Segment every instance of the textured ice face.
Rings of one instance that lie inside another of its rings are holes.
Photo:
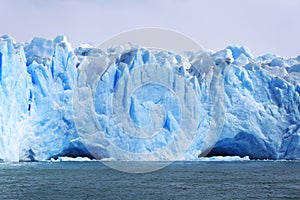
[[[185,57],[160,51],[153,51],[143,48],[128,52],[121,48],[112,56],[107,53],[90,47],[73,50],[64,37],[58,37],[54,40],[34,39],[30,44],[16,44],[10,37],[4,36],[0,40],[0,159],[4,161],[33,160],[42,160],[58,156],[82,156],[138,160],[144,158],[141,154],[149,154],[149,160],[194,159],[211,148],[210,155],[234,155],[247,156],[251,158],[300,159],[300,140],[299,121],[300,111],[299,58],[285,59],[271,54],[255,58],[246,47],[229,47],[219,52],[206,54],[199,53],[189,53]],[[96,61],[82,67],[86,57],[92,57]],[[74,93],[79,103],[74,113],[73,107]],[[225,125],[222,130],[215,124],[221,122]],[[178,154],[185,147],[186,151],[182,154]],[[144,138],[136,139],[138,134]],[[180,140],[176,139],[178,135],[182,136]],[[170,151],[158,151],[165,148]],[[221,108],[222,112],[213,108]],[[171,140],[173,145],[167,146]],[[213,146],[215,139],[218,143]],[[212,59],[205,59],[208,55]],[[100,66],[93,63],[101,63]]]
[[[226,66],[224,76],[225,90],[226,96],[225,100],[226,110],[226,118],[220,139],[210,154],[213,155],[237,155],[244,156],[248,155],[250,158],[271,159],[299,159],[299,113],[299,107],[300,103],[299,94],[299,79],[289,80],[291,73],[286,73],[291,69],[295,69],[299,62],[292,58],[287,60],[273,55],[268,55],[258,58],[254,58],[246,53],[240,53],[241,49],[229,47],[231,49],[234,61]]]
[[[76,66],[78,60],[70,46],[64,37],[56,37],[53,41],[40,38],[33,39],[31,43],[25,46],[25,53],[27,60],[27,71],[31,78],[31,86],[28,90],[30,93],[30,108],[28,111],[30,118],[28,127],[30,131],[25,138],[26,142],[22,152],[23,159],[32,159],[43,160],[59,154],[65,150],[72,147],[72,140],[77,137],[73,119],[72,104],[73,90],[76,84],[77,75]]]
[[[200,110],[198,101],[200,92],[196,90],[199,86],[197,81],[189,81],[192,77],[185,71],[188,66],[182,66],[181,58],[176,59],[175,56],[169,53],[153,52],[143,49],[136,49],[122,54],[119,58],[111,62],[109,66],[103,74],[96,79],[96,85],[94,88],[87,85],[79,88],[74,102],[75,112],[79,119],[76,119],[78,131],[83,130],[81,137],[84,142],[89,148],[94,150],[93,155],[99,158],[107,157],[119,160],[174,160],[181,156],[184,152],[191,144],[200,126]],[[84,113],[87,111],[81,105],[89,102],[93,102],[89,115]],[[92,124],[96,124],[95,130],[86,132],[86,126],[91,128]],[[80,76],[86,76],[85,69],[79,68],[80,72]],[[97,145],[101,145],[101,151],[95,149]],[[86,91],[89,91],[90,96],[86,96]],[[82,119],[82,116],[89,116],[89,118]],[[97,135],[92,134],[96,131]],[[80,100],[85,97],[84,101]]]
[[[150,48],[135,48],[123,51],[109,51],[106,55],[102,53],[98,55],[92,54],[92,60],[83,60],[79,68],[79,83],[74,96],[74,109],[76,126],[81,140],[90,152],[97,158],[106,159],[140,161],[172,161],[180,159],[196,159],[200,153],[205,153],[216,141],[219,135],[224,118],[224,110],[223,103],[224,91],[221,73],[222,67],[216,66],[211,57],[204,52],[199,53],[199,55],[188,58],[167,51]],[[202,78],[203,87],[212,90],[201,95],[199,81],[194,74],[199,75],[203,70],[206,74]],[[111,167],[126,171],[123,166],[117,167],[115,165]],[[80,49],[81,54],[89,55]],[[202,65],[206,69],[201,69]]]
[[[0,39],[0,160],[7,161],[19,161],[19,147],[25,144],[23,140],[27,132],[30,131],[28,124],[29,119],[28,114],[28,109],[30,82],[30,78],[26,68],[26,59],[24,54],[23,47],[14,43],[13,39],[7,36],[2,36]]]

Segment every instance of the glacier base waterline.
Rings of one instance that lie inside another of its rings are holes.
[[[211,69],[205,69],[206,64],[185,62],[184,58],[191,59],[197,57],[198,53],[190,53],[185,57],[174,54],[165,55],[164,52],[152,52],[145,49],[140,49],[126,53],[119,49],[115,49],[117,61],[103,77],[103,87],[97,83],[102,74],[89,75],[92,79],[86,80],[84,74],[89,72],[80,67],[87,57],[94,57],[101,58],[105,70],[110,63],[111,58],[102,50],[95,48],[83,46],[73,49],[64,36],[59,36],[52,40],[40,38],[35,38],[29,43],[17,43],[8,36],[1,36],[0,41],[0,159],[5,162],[10,161],[26,161],[45,160],[62,156],[95,158],[94,154],[86,144],[96,142],[102,146],[97,150],[99,159],[103,158],[107,159],[116,157],[117,152],[107,146],[105,140],[85,141],[78,133],[78,121],[87,122],[86,117],[80,115],[81,119],[75,118],[73,106],[74,93],[79,86],[88,85],[91,90],[86,92],[97,91],[98,97],[94,99],[92,111],[98,114],[97,122],[101,125],[110,123],[109,118],[105,118],[110,110],[101,98],[111,94],[120,78],[127,76],[137,63],[158,63],[185,78],[196,92],[196,100],[187,99],[182,103],[197,106],[196,114],[202,125],[181,159],[186,160],[197,160],[202,151],[205,135],[205,129],[211,125],[211,99],[213,83]],[[206,52],[220,71],[218,78],[223,81],[224,95],[222,102],[224,109],[222,128],[215,145],[211,146],[210,156],[247,156],[251,159],[300,159],[300,82],[300,57],[287,59],[271,54],[258,57],[254,57],[246,47],[229,46],[225,49],[217,52]],[[171,92],[159,86],[149,85],[137,89],[128,104],[132,112],[130,118],[141,127],[147,126],[153,118],[152,108],[158,110],[162,105],[172,112],[155,117],[163,120],[163,130],[173,131],[177,130],[179,118],[178,99],[173,96]],[[136,141],[127,139],[118,132],[107,131],[109,138],[118,144],[122,143],[124,150],[132,152],[154,152],[158,148],[162,148],[168,141],[167,137],[157,137],[149,149],[146,145],[133,145]],[[155,91],[162,91],[166,96],[163,102],[160,98],[155,97]],[[173,159],[171,151],[160,159]],[[147,96],[152,90],[154,96],[149,100]],[[185,145],[187,141],[178,141],[178,145]],[[183,85],[178,84],[173,88],[179,90]],[[155,101],[160,102],[156,104],[146,103]],[[124,138],[118,143],[118,138]],[[122,89],[119,83],[118,89]]]

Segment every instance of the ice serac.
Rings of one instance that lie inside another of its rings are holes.
[[[210,152],[208,156],[248,156],[253,159],[299,159],[300,155],[299,148],[299,108],[300,104],[299,97],[299,61],[295,59],[285,59],[275,55],[267,55],[256,58],[252,55],[249,49],[245,47],[231,46],[221,51],[207,55],[212,57],[215,65],[213,68],[219,69],[221,78],[217,79],[211,74],[212,68],[210,63],[197,62],[198,53],[190,56],[190,61],[197,60],[190,65],[184,65],[181,71],[172,61],[176,58],[175,54],[168,57],[162,52],[155,54],[155,62],[161,61],[160,65],[178,69],[177,73],[183,73],[192,82],[196,79],[198,90],[198,102],[202,120],[202,125],[206,124],[206,129],[198,132],[203,134],[194,136],[194,142],[185,154],[184,159],[196,159],[197,155],[202,153],[203,144],[208,141],[207,150],[213,142],[213,132],[207,135],[205,133],[213,124],[210,117],[219,120],[224,120],[223,128],[217,142]],[[100,115],[100,126],[107,127],[108,120],[102,119],[101,116],[107,115],[107,103],[100,100],[115,90],[115,85],[122,77],[131,80],[131,72],[136,66],[143,65],[144,52],[141,50],[119,55],[120,60],[107,70],[102,78],[96,94],[95,111]],[[145,105],[134,95],[128,104],[130,108],[119,113],[128,113],[131,118],[138,126],[148,123],[140,120],[140,115],[146,121],[149,115],[144,113]],[[226,112],[224,116],[212,116],[211,104],[217,101],[211,101],[211,96],[220,86],[213,88],[214,82],[223,80],[224,92],[224,104],[220,104],[217,108],[221,109],[223,105]],[[119,98],[121,99],[131,95],[125,83],[123,83],[121,91],[125,91]],[[133,147],[130,151],[138,152],[147,144]],[[161,141],[157,143],[158,147],[162,147],[166,139],[161,137]],[[164,128],[169,128],[170,121],[167,117]],[[119,140],[124,144],[129,144],[128,138]],[[151,94],[161,90],[153,87]],[[122,135],[117,134],[111,137],[122,138]],[[110,144],[107,142],[102,146],[105,150],[109,149],[105,144]],[[105,155],[109,155],[115,150],[109,150]],[[144,90],[143,94],[148,95],[150,91]],[[156,151],[153,149],[147,148],[147,150]],[[164,60],[168,60],[167,65]],[[159,74],[164,74],[162,70]],[[122,119],[127,119],[124,115]]]
[[[207,156],[248,156],[252,159],[300,159],[300,57],[286,59],[272,53],[255,58],[247,47],[232,46],[214,53],[192,53],[182,56],[170,52],[140,48],[129,51],[121,47],[105,51],[88,46],[82,46],[74,50],[63,35],[51,40],[35,37],[30,43],[20,44],[7,36],[1,36],[0,41],[0,161],[42,160],[66,156],[87,156],[91,158],[96,154],[100,158],[118,158],[120,149],[130,156],[121,159],[137,160],[145,157],[134,157],[136,153],[147,153],[152,160],[171,160],[179,157],[176,153],[186,149],[185,153],[179,158],[195,160],[207,150],[211,150]],[[80,102],[77,109],[73,109],[74,95],[78,95]],[[165,151],[158,151],[171,143],[176,144]],[[198,122],[196,128],[192,128],[192,119]],[[97,153],[93,152],[93,146],[97,146]],[[136,139],[144,135],[142,140]],[[222,127],[215,126],[216,122]]]
[[[34,38],[31,43],[25,46],[25,52],[27,60],[27,70],[31,77],[32,87],[30,91],[30,107],[29,111],[30,119],[30,131],[26,136],[26,146],[24,146],[24,153],[23,157],[29,157],[36,160],[42,160],[57,156],[61,154],[67,154],[71,156],[77,156],[77,154],[85,154],[83,147],[77,149],[76,146],[82,144],[78,142],[76,131],[73,119],[73,111],[72,107],[73,97],[73,91],[76,86],[77,74],[76,66],[79,62],[70,45],[64,36],[58,36],[53,41],[40,38]],[[25,150],[31,149],[27,156]]]
[[[137,48],[121,54],[111,61],[107,69],[98,75],[98,78],[91,82],[88,74],[90,69],[85,64],[79,66],[79,78],[80,82],[76,102],[77,109],[76,113],[77,128],[89,149],[96,150],[93,154],[100,158],[108,158],[112,157],[118,160],[174,160],[180,157],[194,142],[203,143],[203,138],[207,131],[203,131],[206,125],[205,120],[200,121],[200,115],[206,118],[208,112],[199,112],[206,110],[199,105],[200,98],[199,83],[185,70],[190,67],[189,63],[185,58],[175,54],[167,52]],[[89,114],[82,108],[92,104],[88,110]],[[117,56],[117,51],[112,53]],[[86,130],[88,126],[92,130]],[[97,135],[92,134],[97,131]]]
[[[22,45],[16,43],[8,36],[2,36],[0,39],[0,160],[5,161],[19,161],[19,153],[23,144],[23,137],[30,128],[28,125],[28,105],[30,93],[29,94],[30,86],[30,78],[26,68],[26,59]]]
[[[299,159],[300,155],[299,130],[300,107],[299,88],[299,74],[297,71],[298,61],[295,59],[284,59],[274,55],[266,55],[258,58],[254,58],[249,51],[244,48],[233,47],[229,47],[225,50],[231,52],[232,56],[232,62],[227,64],[224,76],[225,92],[226,116],[225,123],[219,140],[209,155],[233,155],[246,156],[257,159]],[[212,56],[216,57],[221,52],[218,52]],[[223,56],[223,60],[226,60],[226,56]]]
[[[31,43],[25,44],[16,44],[12,39],[7,36],[3,36],[0,40],[0,111],[0,145],[0,159],[4,161],[35,160],[44,160],[62,154],[66,154],[74,156],[78,154],[85,154],[83,145],[78,140],[73,120],[72,105],[73,89],[76,84],[77,74],[76,67],[78,60],[65,37],[59,36],[52,41],[40,38],[33,39]]]

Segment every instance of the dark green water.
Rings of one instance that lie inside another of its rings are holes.
[[[130,174],[113,170],[98,162],[57,162],[20,163],[0,164],[0,199],[101,199],[224,199],[300,199],[300,162],[272,162],[251,161],[247,162],[177,162],[161,170],[144,174]]]

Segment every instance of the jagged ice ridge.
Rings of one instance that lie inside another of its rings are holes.
[[[109,50],[113,57],[100,49],[89,47],[79,47],[73,50],[63,35],[51,40],[35,38],[29,43],[17,43],[8,36],[1,36],[0,41],[0,160],[5,161],[23,161],[44,160],[62,156],[100,158],[111,158],[119,155],[115,148],[108,144],[109,140],[114,142],[125,151],[133,153],[139,152],[152,153],[163,147],[171,140],[175,140],[180,147],[188,141],[179,141],[167,134],[157,137],[150,142],[144,141],[135,145],[136,141],[117,130],[113,129],[115,121],[111,121],[113,112],[107,104],[107,100],[116,90],[126,91],[126,77],[137,85],[137,79],[131,78],[140,65],[149,64],[162,66],[158,68],[151,68],[153,73],[162,74],[157,80],[168,81],[163,78],[171,73],[177,84],[169,90],[157,85],[149,84],[133,91],[134,93],[128,100],[124,112],[128,111],[129,117],[133,124],[143,128],[154,122],[152,129],[156,128],[156,122],[162,126],[162,134],[176,132],[186,117],[180,118],[181,111],[178,107],[179,95],[172,91],[187,91],[182,86],[193,88],[195,96],[186,99],[183,104],[197,106],[190,110],[200,122],[192,141],[182,158],[188,160],[197,160],[199,155],[213,146],[208,156],[248,156],[252,159],[300,159],[300,57],[286,59],[273,54],[254,57],[246,47],[230,46],[223,50],[213,53],[208,51],[208,55],[214,63],[215,68],[219,69],[218,80],[222,80],[224,94],[221,98],[224,113],[219,117],[223,123],[215,145],[209,139],[208,127],[212,126],[213,115],[210,109],[212,105],[212,88],[215,81],[209,64],[195,62],[191,64],[187,59],[197,58],[201,53],[190,53],[185,57],[175,54],[139,48],[129,52],[118,48]],[[91,119],[83,113],[94,112],[96,117],[94,121],[100,124],[99,130],[105,133],[108,139],[92,138],[87,143],[79,132],[84,126],[79,122],[90,123]],[[75,115],[73,107],[74,93],[79,87],[93,98],[93,102],[83,102],[85,112]],[[95,66],[94,70],[99,67],[99,73],[91,74],[82,64],[86,58],[100,57],[103,66]],[[174,149],[160,156],[153,154],[153,158],[165,160],[177,158]],[[100,144],[97,156],[90,151],[89,144]],[[157,115],[162,107],[167,110],[165,114]],[[117,104],[111,107],[121,109],[121,105]],[[151,98],[146,95],[153,92]],[[93,103],[93,107],[88,107],[89,103]],[[119,117],[125,117],[121,111]],[[126,128],[132,128],[127,123]],[[116,99],[123,99],[122,95]]]

